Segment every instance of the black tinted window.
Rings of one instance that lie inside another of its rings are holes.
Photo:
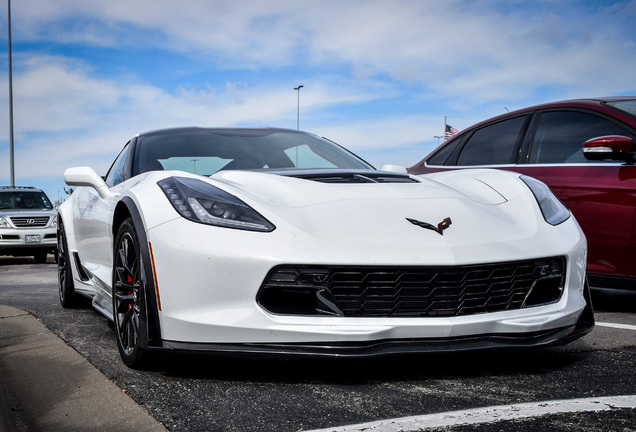
[[[573,111],[560,111],[556,112],[546,112],[542,114],[533,141],[528,162],[532,164],[541,163],[583,163],[588,162],[584,156],[582,150],[583,143],[589,139],[605,135],[617,135],[634,136],[621,126],[611,121],[593,114]]]
[[[463,137],[457,137],[451,141],[441,149],[437,153],[427,160],[428,165],[438,166],[442,166],[447,164],[447,160],[457,147],[463,140]],[[449,163],[451,165],[453,164],[450,160]]]
[[[459,155],[457,165],[479,165],[510,164],[515,162],[515,157],[514,153],[516,141],[525,119],[525,115],[506,120],[486,126],[478,130],[471,136]]]
[[[0,192],[0,209],[31,210],[50,210],[54,207],[52,205],[44,193],[40,191],[16,191],[14,192]]]

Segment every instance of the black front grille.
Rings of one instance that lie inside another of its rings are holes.
[[[565,284],[565,259],[560,257],[524,261],[451,267],[353,267],[281,266],[272,270],[258,293],[258,303],[271,313],[301,315],[332,315],[350,317],[446,317],[487,313],[518,309],[556,302],[560,299]]]
[[[50,218],[48,216],[44,217],[12,217],[10,218],[13,224],[17,227],[23,228],[36,227],[45,227],[48,223]]]

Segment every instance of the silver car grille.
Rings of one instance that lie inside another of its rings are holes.
[[[22,228],[31,228],[44,227],[48,224],[50,217],[46,216],[47,217],[10,217],[11,222],[17,227]]]

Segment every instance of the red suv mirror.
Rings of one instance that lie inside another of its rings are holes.
[[[608,135],[590,139],[583,143],[583,153],[587,160],[607,160],[624,161],[629,164],[636,164],[636,152],[631,151],[635,140],[632,138],[620,135]]]

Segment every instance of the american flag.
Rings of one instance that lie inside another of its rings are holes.
[[[445,136],[445,140],[447,140],[449,139],[459,132],[458,130],[450,125],[446,124]]]

